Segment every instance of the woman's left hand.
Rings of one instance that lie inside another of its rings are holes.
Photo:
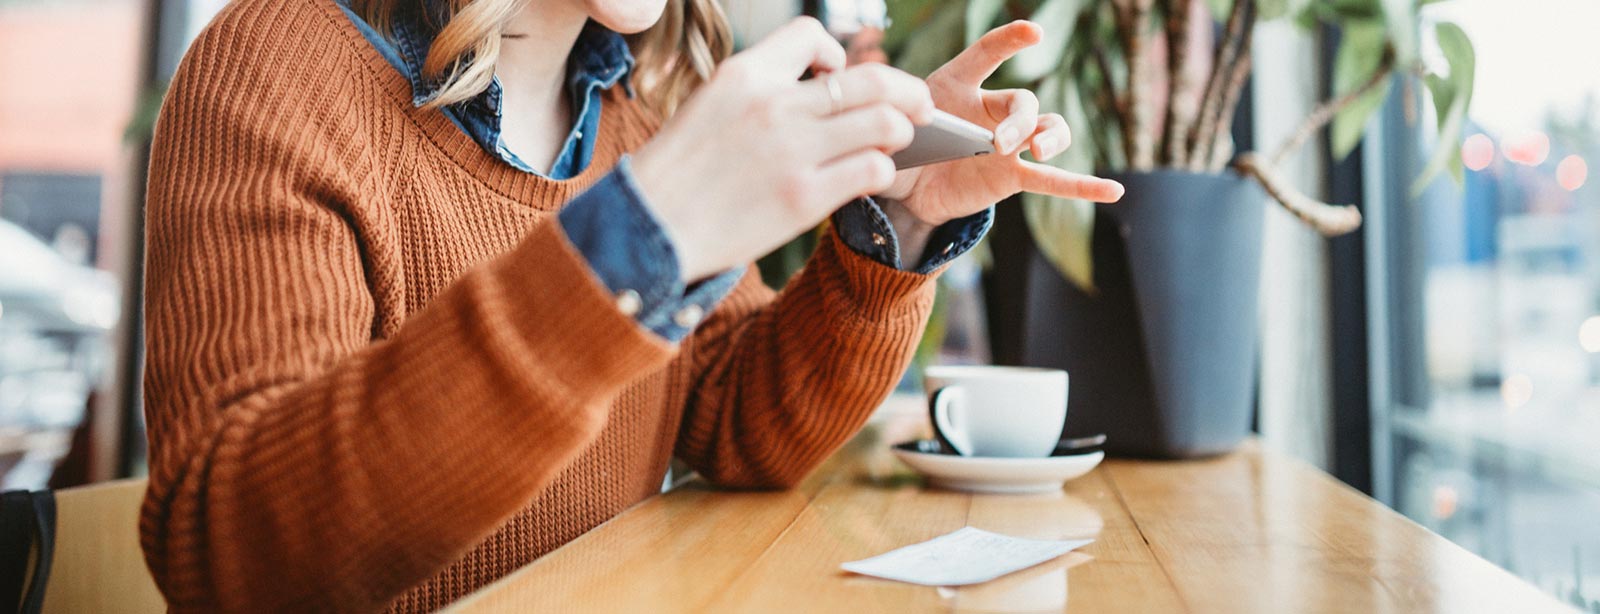
[[[885,211],[901,237],[901,252],[914,260],[933,228],[955,219],[972,215],[1014,194],[1025,191],[1099,202],[1114,202],[1124,194],[1123,186],[1115,181],[1079,174],[1020,158],[1021,151],[1030,150],[1034,159],[1043,162],[1064,151],[1071,144],[1071,131],[1060,114],[1039,114],[1039,102],[1032,92],[1020,89],[989,91],[980,86],[1005,60],[1042,39],[1038,24],[1018,20],[990,31],[970,47],[925,79],[937,108],[995,131],[995,154],[897,171],[892,187],[880,193]]]

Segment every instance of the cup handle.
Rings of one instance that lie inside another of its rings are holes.
[[[970,456],[972,450],[966,430],[965,412],[962,408],[965,392],[959,387],[949,386],[934,390],[930,400],[930,411],[934,434],[945,446],[963,456]]]

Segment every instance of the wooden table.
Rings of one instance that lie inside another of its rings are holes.
[[[1225,457],[1187,462],[1113,460],[1048,496],[971,495],[930,489],[886,451],[889,442],[913,438],[926,426],[903,418],[879,421],[866,429],[798,489],[783,492],[723,493],[694,480],[648,500],[573,542],[457,603],[453,612],[1171,612],[1532,612],[1569,610],[1542,592],[1302,462],[1249,445]],[[954,589],[917,586],[846,574],[838,565],[935,537],[965,526],[1034,538],[1095,538],[1095,543],[1051,562],[981,585]]]

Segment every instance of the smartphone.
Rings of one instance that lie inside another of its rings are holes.
[[[913,140],[908,147],[892,155],[896,168],[901,169],[994,153],[993,136],[991,131],[943,111],[935,110],[933,120],[929,123],[915,128]]]

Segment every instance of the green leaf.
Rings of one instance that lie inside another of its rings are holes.
[[[1436,114],[1442,119],[1453,102],[1456,91],[1454,82],[1433,72],[1424,76],[1424,83],[1430,93],[1430,97],[1435,107]]]
[[[1075,24],[1085,5],[1085,0],[1046,0],[1029,19],[1042,26],[1043,36],[1039,43],[1020,52],[1005,64],[1004,71],[1009,79],[1024,83],[1031,83],[1060,68],[1061,61],[1071,41]]]
[[[1456,97],[1455,84],[1447,78],[1430,72],[1422,78],[1435,109],[1435,114],[1439,121],[1442,130],[1444,120]],[[1442,153],[1453,149],[1441,140],[1434,143],[1435,151],[1431,153],[1423,171],[1418,174],[1411,187],[1412,195],[1419,195],[1445,167],[1446,163],[1438,160]]]
[[[139,95],[132,116],[125,127],[122,137],[124,143],[133,144],[143,143],[152,138],[163,100],[171,82],[163,81],[151,86]]]
[[[1443,118],[1449,112],[1459,95],[1458,85],[1447,78],[1434,74],[1424,75],[1424,81],[1434,105],[1436,117]],[[1441,152],[1449,152],[1448,161],[1445,168],[1452,171],[1452,175],[1459,181],[1464,173],[1459,155],[1455,155],[1460,141],[1460,132],[1458,128],[1456,137],[1449,142],[1440,137],[1435,144],[1436,150],[1433,157],[1441,156]],[[1427,181],[1431,181],[1442,169],[1436,169],[1419,174],[1418,183],[1414,188],[1418,193],[1426,187]],[[1446,129],[1442,120],[1440,126],[1441,133]],[[1430,158],[1430,167],[1434,159]]]
[[[1042,254],[1065,278],[1084,291],[1093,293],[1094,289],[1092,238],[1095,215],[1094,203],[1078,199],[1064,199],[1027,192],[1022,194],[1022,208],[1030,231]]]
[[[1235,0],[1205,0],[1210,13],[1213,19],[1220,23],[1225,21]]]
[[[1434,101],[1438,122],[1438,132],[1434,150],[1423,170],[1410,189],[1414,195],[1419,195],[1441,172],[1450,169],[1457,179],[1461,179],[1459,148],[1463,130],[1473,91],[1475,74],[1475,53],[1469,38],[1460,27],[1443,21],[1436,26],[1435,31],[1440,51],[1447,61],[1449,72],[1447,78],[1432,74],[1427,76],[1426,82]]]
[[[913,360],[924,367],[933,363],[946,338],[949,322],[948,306],[950,289],[942,280],[935,285],[935,298],[922,335],[914,351]]]
[[[1095,213],[1093,202],[1075,199],[1065,199],[1025,192],[1022,196],[1022,207],[1030,232],[1045,258],[1070,281],[1086,291],[1093,291],[1092,233]],[[1059,111],[1078,135],[1068,149],[1046,163],[1069,171],[1087,173],[1093,170],[1094,152],[1089,139],[1082,138],[1088,131],[1087,116],[1076,84],[1068,70],[1061,70],[1045,78],[1038,89],[1042,109]]]
[[[965,6],[957,2],[945,2],[918,32],[910,38],[894,59],[894,64],[901,69],[916,76],[925,77],[952,58],[963,48],[961,36]]]
[[[1342,32],[1334,66],[1334,97],[1341,97],[1356,90],[1369,81],[1382,66],[1386,45],[1386,28],[1383,24],[1373,20],[1347,22]],[[1330,130],[1330,149],[1334,160],[1343,160],[1360,141],[1369,120],[1386,99],[1391,87],[1391,81],[1385,80],[1382,84],[1372,89],[1335,115]]]
[[[1312,0],[1257,0],[1257,21],[1269,21],[1287,17],[1297,17],[1305,13],[1312,4]]]
[[[1341,22],[1347,20],[1363,20],[1381,18],[1383,14],[1382,7],[1379,0],[1332,0],[1313,4],[1315,10],[1326,19],[1330,21]]]
[[[1308,3],[1300,10],[1296,12],[1292,12],[1290,16],[1296,26],[1302,30],[1313,31],[1317,29],[1324,18],[1324,14],[1327,12],[1324,5],[1317,3]]]
[[[882,43],[883,47],[891,53],[897,53],[908,40],[927,26],[939,9],[949,3],[939,0],[896,0],[887,3],[887,12],[888,24]]]
[[[1286,14],[1289,9],[1289,0],[1257,0],[1256,4],[1257,8],[1257,19],[1261,21],[1267,21],[1276,19]]]
[[[1320,25],[1319,14],[1315,8],[1312,8],[1292,16],[1293,24],[1302,31],[1313,31]]]
[[[970,46],[975,42],[994,25],[1005,5],[1005,0],[968,0],[966,5],[965,18],[965,46]]]
[[[1419,57],[1417,36],[1419,29],[1416,0],[1381,0],[1381,7],[1388,38],[1395,51],[1397,65],[1404,66],[1412,65]]]

